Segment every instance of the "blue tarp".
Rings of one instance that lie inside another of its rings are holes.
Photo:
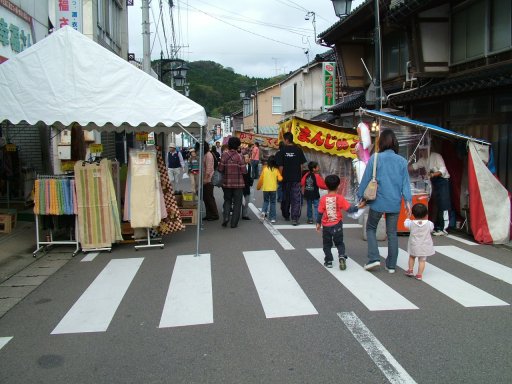
[[[360,108],[359,111],[364,114],[375,117],[379,117],[385,120],[401,124],[413,126],[418,127],[425,129],[429,129],[440,134],[448,136],[456,137],[461,139],[473,141],[482,144],[490,145],[492,144],[482,139],[478,139],[456,132],[431,124],[411,119],[404,117],[394,115],[380,111],[363,109],[364,108]]]

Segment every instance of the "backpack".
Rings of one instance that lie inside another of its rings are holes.
[[[304,190],[304,197],[305,199],[310,200],[319,199],[320,195],[319,194],[319,190],[316,181],[316,176],[312,172],[308,172],[310,173],[306,176]]]

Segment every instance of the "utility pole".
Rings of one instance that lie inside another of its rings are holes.
[[[151,69],[150,46],[150,32],[149,9],[149,0],[142,0],[142,7],[141,5],[142,13],[142,24],[143,46],[143,71],[149,74],[151,73]]]
[[[379,4],[379,0],[374,0],[375,24],[374,38],[375,58],[375,69],[374,80],[376,101],[375,108],[379,112],[382,108],[382,92],[381,69],[381,56],[380,25]]]

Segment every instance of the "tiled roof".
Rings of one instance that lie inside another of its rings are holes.
[[[334,113],[340,113],[344,111],[356,109],[360,107],[366,107],[365,96],[365,90],[357,90],[346,96],[338,103],[332,107],[331,106],[328,110]]]
[[[310,120],[314,121],[318,121],[329,122],[329,123],[333,121],[337,118],[337,116],[331,112],[324,112],[320,114],[311,118]]]
[[[503,87],[512,85],[512,63],[496,67],[481,69],[477,71],[444,79],[434,84],[418,88],[418,89],[392,98],[392,101],[395,105],[400,103],[405,104],[412,101],[440,96],[444,96],[493,88]]]

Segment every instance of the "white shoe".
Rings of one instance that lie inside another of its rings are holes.
[[[395,269],[391,269],[387,267],[385,267],[385,268],[389,274],[393,274],[395,273]]]
[[[270,221],[272,224],[277,222],[276,221],[275,219],[274,219],[273,219]]]
[[[445,231],[439,230],[435,231],[433,233],[434,236],[443,236],[447,234],[447,231],[445,234]]]
[[[370,262],[364,265],[364,269],[368,271],[370,271],[380,266],[380,261],[374,261],[372,262],[370,264]]]

